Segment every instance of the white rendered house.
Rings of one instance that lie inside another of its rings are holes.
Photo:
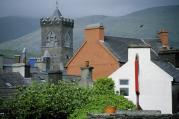
[[[140,107],[144,110],[159,110],[164,114],[172,114],[172,85],[173,77],[171,76],[151,60],[151,50],[149,46],[139,45],[133,45],[128,48],[128,61],[121,67],[110,75],[109,77],[112,78],[115,83],[115,90],[120,92],[119,93],[123,95],[130,100],[135,104],[137,103],[137,99],[135,83],[136,78],[135,75],[135,63],[136,57],[138,54],[138,66],[139,64],[138,73],[138,77],[139,97],[139,103]]]

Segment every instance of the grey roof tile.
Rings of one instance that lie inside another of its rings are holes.
[[[0,87],[3,88],[1,87],[6,88],[8,88],[12,86],[12,87],[21,86],[19,85],[24,85],[24,81],[22,80],[24,80],[20,73],[16,72],[8,72],[6,73],[0,73]]]
[[[178,70],[174,67],[175,66],[170,63],[165,61],[159,60],[152,60],[152,61],[166,72],[173,77],[174,81],[178,83],[179,81],[179,70]]]
[[[126,62],[128,59],[128,45],[133,44],[144,44],[140,39],[126,38],[119,37],[105,36],[104,40],[104,44],[116,57],[120,59],[120,62]]]
[[[170,75],[173,77],[176,82],[179,82],[179,70],[176,69],[172,64],[162,60],[161,59],[158,55],[159,51],[160,47],[161,49],[161,44],[157,39],[153,39],[144,41],[139,39],[129,38],[115,37],[109,36],[105,36],[104,41],[104,45],[118,58],[120,62],[127,62],[128,58],[128,46],[131,44],[144,44],[144,45],[148,44],[152,47],[151,50],[151,60],[157,65],[165,71]]]

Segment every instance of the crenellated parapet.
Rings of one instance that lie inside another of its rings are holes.
[[[70,27],[74,27],[74,20],[69,18],[66,18],[62,17],[58,18],[54,16],[55,17],[50,18],[52,17],[45,17],[40,19],[40,22],[41,26],[45,26],[56,25],[62,25],[60,24]]]

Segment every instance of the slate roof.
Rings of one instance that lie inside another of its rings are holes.
[[[62,15],[59,9],[57,7],[52,16],[53,17],[57,17],[58,18],[62,17]]]
[[[11,58],[3,57],[3,64],[14,64],[16,62],[15,59],[16,58]]]
[[[105,36],[104,40],[104,44],[116,57],[120,59],[120,62],[126,62],[128,59],[128,45],[131,44],[142,44],[143,42],[139,39],[125,38],[119,37]]]
[[[10,88],[23,85],[25,84],[24,80],[20,73],[16,72],[3,72],[5,73],[0,73],[0,88]]]
[[[141,44],[146,45],[146,44],[151,46],[152,47],[151,54],[151,58],[154,59],[158,59],[158,55],[159,49],[161,46],[161,44],[159,43],[157,44],[152,42],[156,42],[154,41],[156,40],[150,41],[150,43],[147,41],[144,42],[144,41],[140,39],[128,38],[119,37],[105,36],[104,43],[107,48],[117,57],[120,59],[120,62],[127,62],[128,58],[128,46],[132,44],[141,45]]]
[[[162,69],[165,71],[174,78],[175,82],[179,82],[179,70],[176,69],[172,64],[165,61],[161,60],[159,56],[158,57],[159,49],[162,47],[160,42],[156,39],[144,41],[139,39],[129,38],[115,37],[109,36],[105,36],[104,39],[104,44],[118,59],[119,57],[119,61],[124,63],[127,62],[128,58],[128,46],[132,44],[142,44],[146,45],[147,44],[151,46],[151,60]]]
[[[175,66],[170,63],[165,61],[159,60],[152,60],[152,61],[165,71],[173,77],[175,82],[179,83],[179,70],[178,70],[174,67]]]

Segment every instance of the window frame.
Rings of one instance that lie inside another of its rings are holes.
[[[129,88],[127,87],[121,87],[120,89],[120,93],[119,91],[120,95],[126,96],[129,96]],[[126,93],[126,95],[124,94],[125,95],[121,94],[121,91],[128,91],[124,93]]]
[[[119,93],[121,96],[121,90],[123,89],[127,89],[127,94],[129,95],[123,95],[124,97],[128,97],[130,94],[129,89],[130,91],[129,86],[129,82],[130,84],[129,79],[124,79],[126,78],[122,79],[119,79]],[[125,83],[120,82],[122,81],[126,81],[124,80],[128,81]]]

